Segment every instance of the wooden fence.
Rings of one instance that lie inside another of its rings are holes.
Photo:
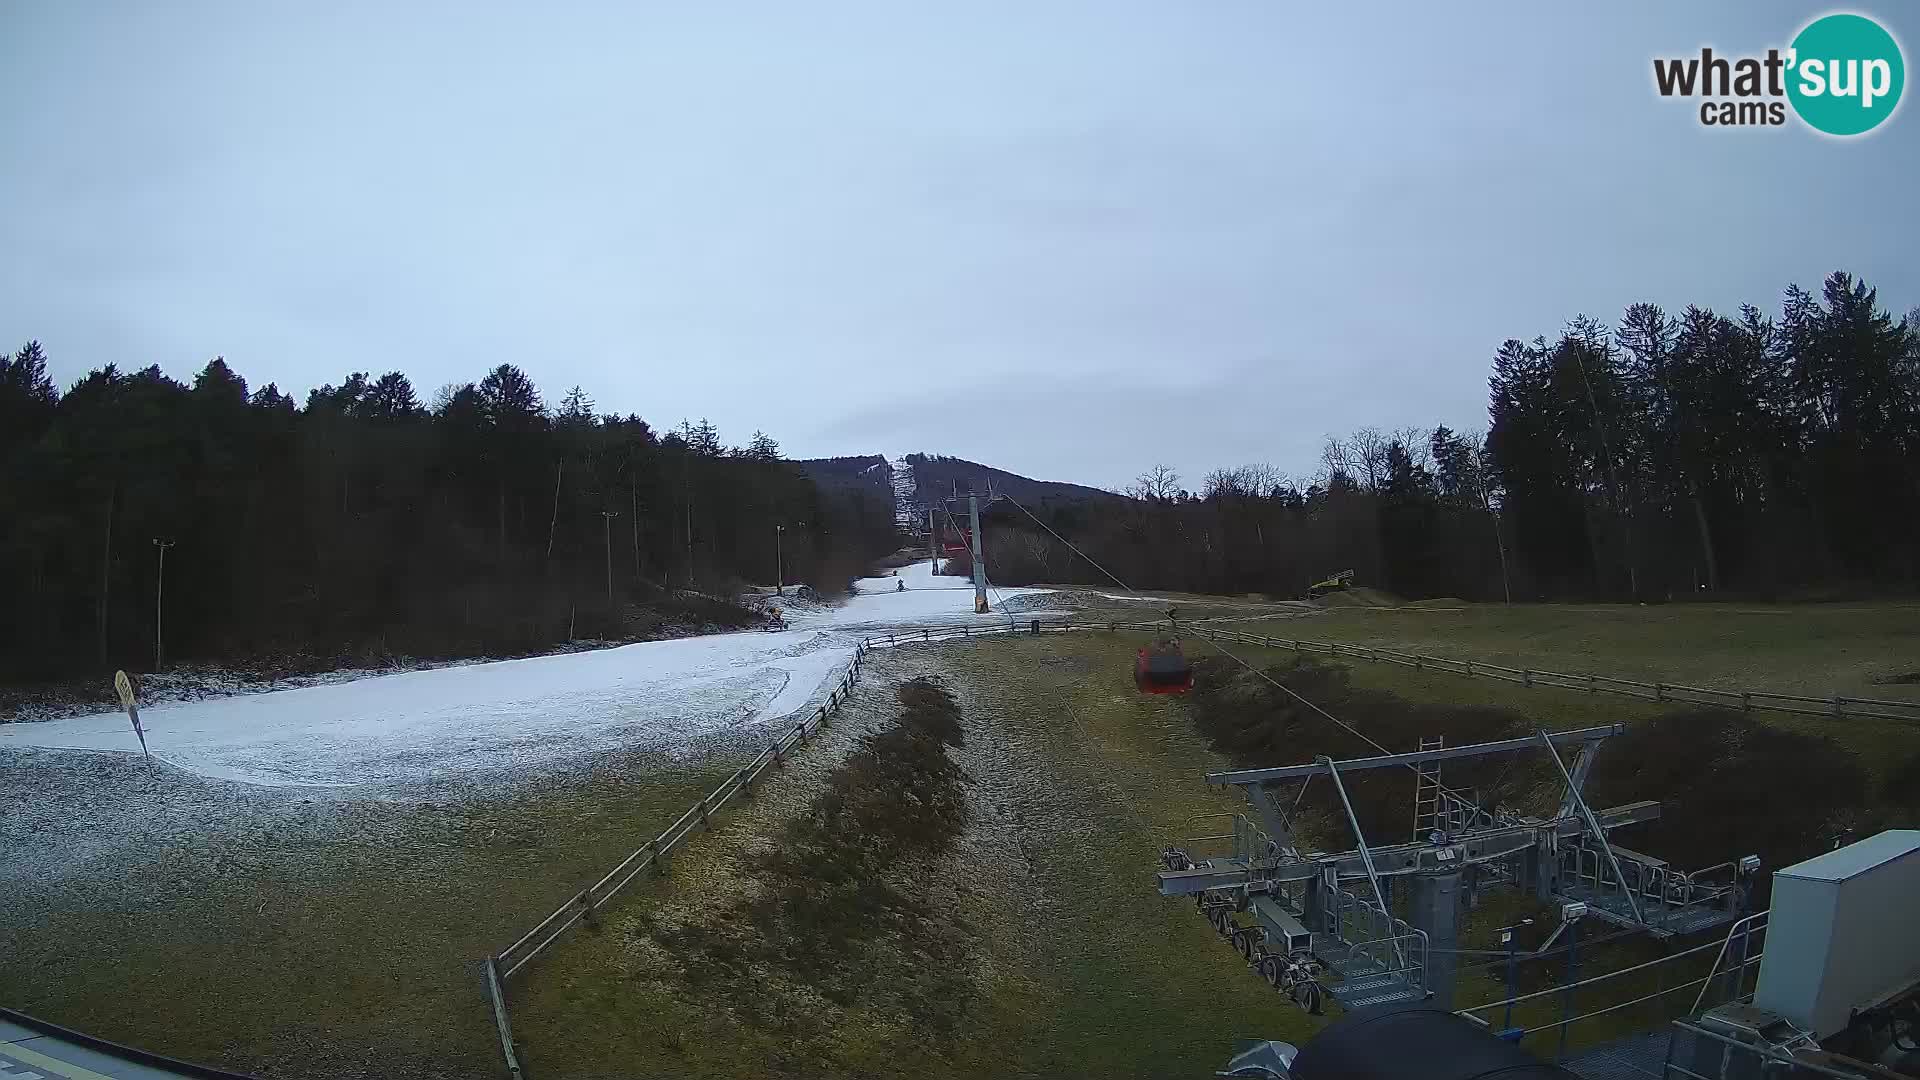
[[[1589,693],[1605,693],[1659,702],[1693,703],[1751,711],[1757,710],[1837,718],[1855,717],[1920,722],[1920,702],[1851,697],[1842,695],[1818,696],[1782,694],[1762,691],[1713,689],[1666,682],[1646,682],[1590,673],[1566,673],[1536,668],[1515,668],[1478,661],[1452,659],[1371,646],[1263,636],[1191,623],[1189,629],[1201,638],[1405,666],[1410,668],[1494,679],[1528,686],[1551,686]]]

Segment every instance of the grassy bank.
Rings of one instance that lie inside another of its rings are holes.
[[[128,872],[95,878],[77,865],[56,882],[9,887],[8,910],[0,919],[0,1001],[64,1025],[167,1054],[278,1078],[423,1077],[468,1078],[491,1075],[499,1066],[478,974],[478,960],[506,944],[741,763],[728,754],[690,762],[633,757],[498,797],[429,803],[319,798],[290,806],[235,800],[231,787],[103,756],[89,764],[126,773],[63,786],[57,767],[25,755],[0,765],[0,784],[29,783],[44,796],[58,795],[80,820],[105,820],[131,807],[148,821]]]
[[[885,972],[921,964],[948,977],[943,1011],[835,1002],[836,975],[808,978],[818,995],[799,995],[780,964],[747,965],[783,987],[776,1000],[806,1000],[815,1021],[798,1032],[742,1014],[723,964],[681,969],[686,952],[658,950],[662,938],[745,923],[776,929],[782,938],[753,948],[790,946],[794,928],[733,915],[762,888],[766,862],[827,780],[824,775],[784,777],[754,806],[691,845],[667,878],[608,921],[605,931],[568,940],[515,991],[514,1022],[534,1066],[549,1076],[851,1075],[936,1077],[1202,1075],[1223,1063],[1238,1038],[1304,1038],[1312,1022],[1260,983],[1186,902],[1159,898],[1152,883],[1158,850],[1169,839],[1220,828],[1198,817],[1233,809],[1231,798],[1205,789],[1199,775],[1218,765],[1175,702],[1142,698],[1130,688],[1131,647],[1119,636],[1063,635],[891,652],[875,659],[850,711],[873,717],[900,679],[931,670],[952,690],[964,717],[965,745],[950,752],[967,772],[972,822],[952,850],[937,859],[904,859],[891,882],[925,903],[923,918],[962,949],[929,959],[907,932],[868,937],[847,962]]]
[[[1545,604],[1484,604],[1445,608],[1336,607],[1310,620],[1267,631],[1276,635],[1406,648],[1434,655],[1564,671],[1590,671],[1632,679],[1779,692],[1920,700],[1920,684],[1885,681],[1920,672],[1920,604],[1869,605],[1747,605],[1691,604],[1582,606]]]
[[[1591,694],[1550,686],[1525,687],[1514,683],[1359,660],[1343,660],[1347,680],[1356,688],[1392,694],[1411,702],[1451,708],[1498,708],[1530,720],[1534,726],[1558,730],[1617,722],[1632,724],[1697,712],[1697,706],[1656,703],[1608,694]],[[1857,757],[1875,786],[1896,778],[1893,774],[1920,766],[1920,728],[1911,723],[1849,716],[1842,719],[1756,711],[1751,719],[1772,729],[1831,740]],[[1529,639],[1501,638],[1483,627],[1476,639],[1485,651],[1448,639],[1400,643],[1434,655],[1485,659],[1508,665],[1579,671],[1593,654],[1546,652]],[[1793,682],[1816,682],[1821,652],[1777,642],[1779,679],[1760,683],[1763,673],[1752,674],[1755,688],[1792,690]],[[1863,627],[1849,631],[1856,652],[1887,657],[1899,656],[1913,632],[1891,619],[1878,635]],[[1631,676],[1716,685],[1716,680],[1688,674],[1686,646],[1670,640],[1656,662],[1658,670],[1637,670]],[[1389,638],[1327,633],[1337,623],[1316,619],[1262,632],[1278,637],[1296,635],[1386,646]],[[1226,643],[1224,649],[1259,668],[1292,663],[1297,654],[1290,650]],[[1616,628],[1617,635],[1590,665],[1602,671],[1605,656],[1617,658],[1641,647],[1631,641],[1637,631]],[[1222,645],[1189,639],[1190,652],[1196,656],[1221,655]],[[1910,686],[1879,686],[1877,696],[1912,697]],[[1703,667],[1711,671],[1718,646],[1705,644]],[[1365,745],[1354,739],[1342,752],[1365,753]]]

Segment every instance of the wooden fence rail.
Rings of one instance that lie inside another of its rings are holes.
[[[1367,645],[1262,636],[1191,623],[1190,630],[1201,638],[1338,657],[1387,663],[1478,678],[1482,677],[1529,686],[1550,686],[1592,693],[1605,693],[1659,702],[1690,703],[1752,711],[1766,711],[1837,718],[1866,718],[1920,722],[1920,702],[1851,697],[1846,695],[1814,696],[1700,687],[1674,683],[1638,681],[1592,673],[1567,673],[1432,656]]]

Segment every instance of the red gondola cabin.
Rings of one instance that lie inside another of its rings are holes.
[[[1136,684],[1141,692],[1151,694],[1180,694],[1189,691],[1194,683],[1192,670],[1177,640],[1160,641],[1138,651],[1135,670]]]

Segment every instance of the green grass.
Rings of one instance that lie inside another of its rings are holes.
[[[1028,1043],[1027,1070],[1056,1075],[1200,1075],[1222,1064],[1239,1038],[1303,1039],[1315,1024],[1260,981],[1187,901],[1160,898],[1154,888],[1155,857],[1168,840],[1228,831],[1218,815],[1237,812],[1238,798],[1206,788],[1201,775],[1226,763],[1206,749],[1177,700],[1139,696],[1131,685],[1132,644],[1127,637],[1094,634],[1009,642],[953,653],[951,667],[995,713],[1020,759],[1032,762],[1040,774],[1031,793],[1043,818],[1027,831],[1041,893],[1058,902],[1044,928],[1051,947],[1032,966],[1038,992],[1056,1011],[1056,1021]]]
[[[479,975],[479,963],[667,823],[739,763],[730,758],[696,763],[636,763],[634,771],[598,774],[503,801],[426,807],[369,800],[322,808],[360,818],[352,838],[316,848],[284,847],[261,835],[208,852],[186,842],[118,885],[111,897],[63,901],[31,935],[22,935],[0,968],[0,999],[55,1022],[170,1055],[279,1076],[476,1077],[499,1071],[499,1054]]]
[[[205,853],[162,851],[115,894],[71,898],[54,907],[36,933],[1,942],[0,999],[69,1025],[179,1056],[280,1075],[489,1076],[500,1068],[476,964],[671,819],[738,762],[718,759],[692,764],[659,762],[528,791],[508,802],[436,811],[448,820],[421,840],[418,806],[348,804],[368,825],[320,854],[257,838]],[[1185,901],[1160,899],[1152,887],[1156,853],[1166,841],[1224,830],[1206,816],[1242,810],[1237,797],[1205,788],[1201,775],[1226,763],[1207,749],[1178,700],[1134,694],[1129,671],[1139,635],[1082,633],[897,650],[874,668],[898,676],[934,669],[952,679],[971,721],[988,725],[1005,760],[974,772],[1005,814],[965,877],[926,880],[981,956],[980,992],[962,1013],[947,1052],[927,1060],[911,1022],[878,1016],[818,1035],[869,1076],[1206,1075],[1244,1038],[1306,1039],[1316,1024],[1259,982]],[[1914,698],[1920,687],[1871,684],[1870,678],[1920,667],[1917,609],[1893,605],[1779,607],[1699,605],[1605,608],[1476,605],[1460,611],[1343,609],[1302,620],[1249,624],[1251,632],[1406,647],[1443,656],[1708,685]],[[807,750],[784,777],[675,856],[673,874],[622,899],[601,934],[575,932],[511,988],[517,1031],[541,1077],[765,1075],[794,1065],[787,1048],[692,996],[664,994],[629,976],[637,964],[659,962],[618,926],[622,918],[697,910],[737,887],[737,864],[804,802],[798,794],[834,760],[832,744]],[[1643,722],[1679,707],[1349,660],[1352,683],[1418,701],[1506,707],[1548,728]],[[1834,738],[1878,777],[1920,751],[1920,731],[1896,722],[1754,713],[1766,725]],[[1576,1027],[1574,1045],[1651,1025],[1655,1006],[1638,1006]],[[1579,1012],[1655,990],[1653,974],[1624,977],[1579,995]],[[874,718],[892,692],[891,678],[870,676],[848,714]],[[1495,901],[1469,918],[1471,947],[1488,946],[1509,901]],[[1643,946],[1613,945],[1582,954],[1589,975],[1646,954]],[[1497,967],[1462,982],[1460,1005],[1495,999],[1504,991]],[[1233,653],[1260,666],[1292,657],[1291,652],[1228,644]],[[1516,1015],[1529,1025],[1556,1019],[1559,1002],[1533,1001]],[[1667,998],[1675,1009],[1691,1003],[1691,990]]]
[[[1468,605],[1457,608],[1337,608],[1303,622],[1277,623],[1268,635],[1400,647],[1432,655],[1570,672],[1592,672],[1643,681],[1664,681],[1719,688],[1920,700],[1920,684],[1880,684],[1874,679],[1920,671],[1920,605],[1890,603],[1874,605],[1744,605],[1698,604],[1587,606],[1538,604]]]
[[[1411,701],[1456,705],[1480,705],[1508,709],[1551,730],[1645,721],[1661,715],[1677,715],[1699,706],[1663,704],[1617,695],[1583,692],[1548,686],[1528,687],[1502,680],[1415,669],[1396,664],[1342,657],[1353,686],[1390,692]],[[1851,717],[1841,719],[1755,710],[1754,719],[1782,730],[1830,738],[1856,755],[1876,781],[1920,752],[1920,727],[1904,721]],[[1505,665],[1578,672],[1580,660],[1596,652],[1557,654],[1541,651],[1531,639],[1497,645],[1494,631],[1482,625],[1464,639],[1393,642],[1431,655],[1488,660]],[[1253,633],[1388,646],[1390,637],[1327,633],[1328,621],[1317,619]],[[1772,689],[1818,668],[1820,651],[1775,641],[1775,669],[1783,673]],[[1884,625],[1878,638],[1863,627],[1849,632],[1853,651],[1896,656],[1909,627]],[[1678,680],[1684,675],[1685,647],[1675,639],[1643,662],[1661,664],[1661,671],[1638,670],[1639,677]],[[1223,648],[1258,668],[1290,661],[1295,652],[1229,642]],[[1618,658],[1643,647],[1630,639],[1641,630],[1618,634],[1592,649]],[[1222,645],[1189,639],[1190,651],[1196,656],[1223,649]],[[1874,689],[1903,692],[1893,696],[1912,697],[1913,687],[1887,686]],[[1717,650],[1709,643],[1703,664],[1711,668]],[[1370,751],[1356,739],[1352,748],[1355,757]],[[1466,648],[1464,641],[1480,641],[1484,650]]]
[[[704,999],[691,982],[650,979],[643,965],[672,962],[635,946],[641,926],[727,906],[742,884],[738,861],[801,805],[797,795],[769,796],[685,850],[671,876],[632,900],[601,934],[570,938],[514,989],[513,1022],[542,1076],[582,1078],[620,1073],[668,1076],[818,1075],[821,1059],[854,1064],[841,1075],[938,1077],[1204,1075],[1223,1064],[1239,1038],[1303,1039],[1316,1024],[1258,979],[1187,901],[1159,898],[1154,883],[1158,852],[1168,840],[1222,829],[1209,815],[1235,810],[1233,797],[1206,789],[1201,775],[1224,764],[1204,747],[1176,701],[1140,697],[1131,686],[1132,646],[1124,636],[1076,635],[900,650],[873,665],[852,703],[856,712],[893,693],[893,678],[933,668],[953,686],[971,723],[964,757],[994,814],[972,837],[976,850],[957,866],[905,869],[958,927],[971,935],[975,992],[957,1015],[951,1037],[932,1044],[906,1017],[889,1020],[872,1009],[819,1010],[830,1019],[807,1046],[776,1046],[767,1032],[738,1024],[718,995]]]
[[[968,716],[1001,742],[1005,759],[993,767],[972,766],[1013,823],[1023,861],[1019,871],[951,886],[946,898],[972,933],[987,976],[943,1054],[914,1056],[922,1035],[910,1020],[886,1024],[869,1015],[837,1032],[836,1060],[861,1062],[860,1075],[953,1077],[1205,1074],[1243,1038],[1307,1039],[1318,1024],[1265,987],[1185,901],[1159,899],[1153,887],[1154,856],[1167,841],[1224,831],[1222,816],[1244,809],[1236,796],[1207,789],[1202,774],[1228,765],[1198,736],[1184,701],[1135,694],[1129,672],[1139,634],[1080,634],[993,640],[896,652],[900,671],[936,669],[957,688]],[[1346,610],[1298,623],[1276,623],[1273,633],[1414,646],[1423,651],[1513,664],[1707,683],[1762,673],[1780,676],[1769,685],[1791,690],[1847,656],[1859,671],[1899,663],[1911,631],[1896,608],[1810,609],[1804,618],[1699,607],[1659,609]],[[622,1062],[650,1075],[779,1075],[796,1060],[758,1032],[731,1029],[694,995],[661,995],[638,986],[607,960],[629,945],[618,934],[578,940],[522,990],[515,1023],[545,1045],[540,1063],[549,1075],[586,1077]],[[1684,715],[1686,707],[1350,661],[1352,684],[1431,704],[1496,706],[1551,729]],[[1916,750],[1916,732],[1900,723],[1755,713],[1766,725],[1833,738],[1876,774]],[[723,855],[695,847],[659,897],[634,903],[683,909],[716,903],[730,887]],[[1698,976],[1712,957],[1702,955],[1579,990],[1575,1013],[1620,1003]],[[1652,1027],[1692,1005],[1692,988],[1574,1025],[1572,1048]],[[1543,929],[1552,918],[1538,903],[1502,890],[1467,916],[1463,948],[1495,948],[1495,928],[1532,913]],[[1579,954],[1582,978],[1660,956],[1664,947],[1641,936],[1591,943],[1610,930],[1596,922]],[[1464,973],[1455,1000],[1461,1007],[1504,997],[1504,970],[1497,964]],[[1514,1022],[1534,1027],[1560,1019],[1561,999],[1555,996],[1521,1004]],[[1564,957],[1522,965],[1522,991],[1559,983]],[[737,849],[778,828],[776,813],[715,841]],[[1291,660],[1292,652],[1229,644],[1239,657],[1260,666]],[[1559,1037],[1552,1029],[1529,1037],[1527,1046],[1551,1057]],[[1334,848],[1348,844],[1345,834],[1304,838]],[[1191,640],[1196,656],[1213,647]]]

